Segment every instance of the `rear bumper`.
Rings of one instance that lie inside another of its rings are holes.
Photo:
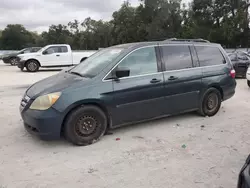
[[[229,85],[227,85],[222,87],[223,93],[223,101],[227,100],[234,96],[236,87],[237,84],[235,80]]]
[[[20,113],[24,122],[24,126],[27,131],[31,134],[36,136],[43,140],[52,140],[59,139],[61,135],[61,127],[63,120],[63,116],[59,112],[52,108],[49,109],[45,111],[41,111],[27,109]]]

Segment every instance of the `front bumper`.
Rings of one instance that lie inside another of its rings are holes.
[[[248,158],[247,158],[245,163],[241,170],[239,175],[237,188],[250,188],[250,156],[249,154]]]
[[[8,58],[2,58],[2,61],[6,64],[10,64],[10,59]]]
[[[31,99],[28,104],[24,107],[21,104],[20,109],[21,116],[23,120],[25,129],[30,133],[33,135],[37,136],[41,139],[44,140],[52,140],[59,139],[61,135],[61,126],[63,122],[63,114],[62,114],[53,108],[44,111],[34,110],[29,109],[29,107],[32,102]]]
[[[17,64],[17,67],[23,70],[25,66],[25,61],[23,60],[19,60]]]

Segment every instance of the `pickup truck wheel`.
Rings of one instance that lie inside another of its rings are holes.
[[[107,118],[104,112],[99,108],[95,106],[91,105],[86,105],[88,106],[82,106],[71,112],[67,117],[64,126],[64,133],[67,140],[76,145],[80,146],[84,146],[92,144],[98,141],[104,134],[107,128]]]
[[[221,103],[222,99],[220,91],[215,88],[209,88],[205,93],[203,96],[203,98],[200,105],[200,109],[199,109],[198,113],[203,116],[208,116],[210,117],[216,115],[219,110],[221,106]]]
[[[34,60],[31,60],[26,63],[26,68],[28,72],[37,72],[39,69],[39,63],[38,62]]]

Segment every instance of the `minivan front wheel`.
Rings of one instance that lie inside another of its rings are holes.
[[[205,93],[203,97],[202,101],[200,105],[199,114],[201,114],[203,116],[208,116],[210,117],[216,115],[219,110],[221,106],[221,103],[222,99],[220,91],[215,88],[209,88]]]
[[[68,140],[72,143],[79,146],[83,146],[92,144],[98,141],[104,134],[107,128],[107,118],[104,112],[99,108],[95,106],[91,105],[85,105],[87,106],[82,106],[74,110],[70,113],[66,119],[64,126],[64,134],[67,140]]]

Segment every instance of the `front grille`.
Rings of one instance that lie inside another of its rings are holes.
[[[38,133],[40,131],[38,129],[27,124],[24,124],[24,125],[28,131],[35,132],[33,133]]]
[[[20,106],[21,111],[26,107],[30,100],[30,97],[26,95],[22,98]]]

